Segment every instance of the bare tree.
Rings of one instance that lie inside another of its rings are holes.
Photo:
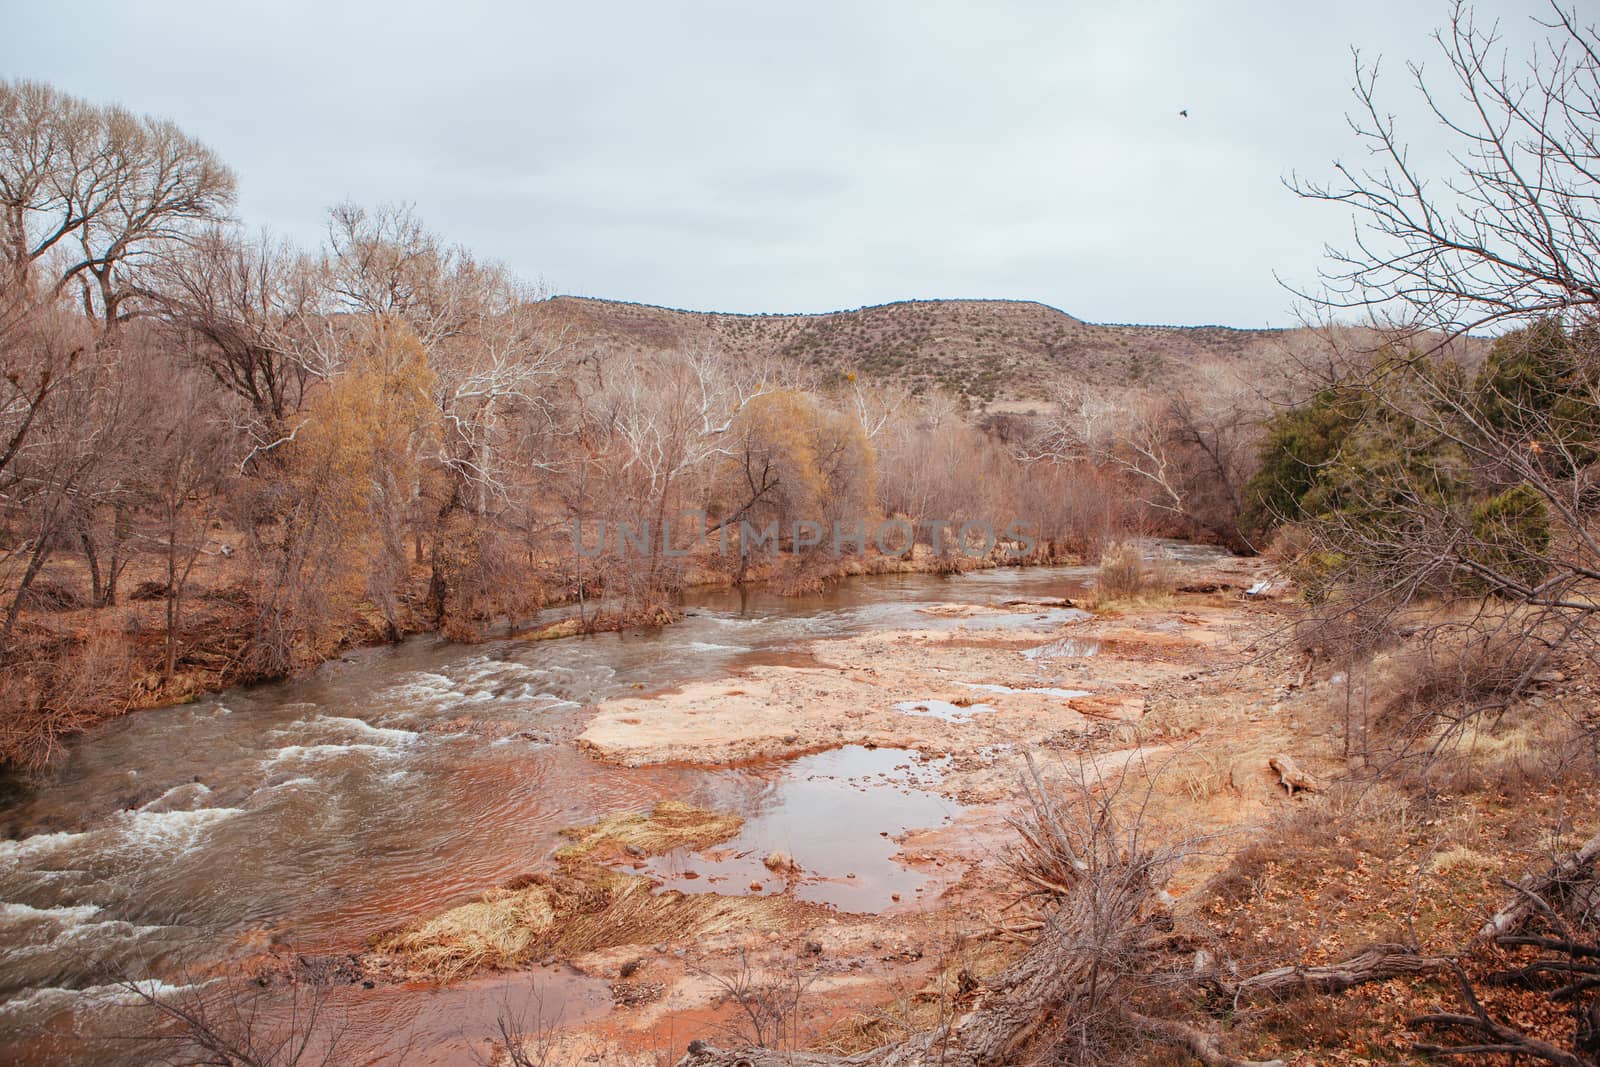
[[[232,207],[235,179],[208,148],[167,121],[137,117],[119,107],[97,107],[38,82],[0,82],[0,212],[4,218],[3,265],[16,284],[47,262],[45,285],[56,292],[77,285],[85,312],[111,327],[130,315],[124,304],[132,294],[128,274],[151,256],[188,236],[195,224],[216,218]]]
[[[163,677],[170,682],[176,670],[181,640],[183,597],[192,570],[208,544],[212,519],[219,513],[229,483],[236,470],[239,439],[220,412],[209,411],[214,391],[176,372],[163,384],[180,415],[164,428],[154,443],[152,469],[147,491],[156,518],[153,539],[162,560],[166,634]]]
[[[1333,315],[1359,309],[1390,329],[1394,345],[1340,385],[1357,412],[1335,453],[1316,472],[1311,524],[1324,565],[1316,579],[1338,609],[1363,612],[1431,596],[1487,596],[1525,610],[1477,612],[1474,625],[1502,629],[1529,650],[1529,677],[1552,655],[1572,650],[1600,654],[1596,604],[1587,590],[1600,573],[1600,543],[1595,540],[1600,396],[1600,32],[1554,2],[1540,21],[1547,36],[1518,64],[1493,27],[1481,27],[1469,5],[1458,2],[1436,40],[1447,67],[1442,81],[1417,63],[1408,66],[1415,91],[1453,144],[1451,174],[1424,175],[1377,95],[1377,69],[1357,59],[1355,132],[1376,162],[1363,170],[1336,164],[1336,183],[1293,182],[1300,195],[1349,206],[1357,222],[1355,246],[1335,252],[1316,306]],[[1482,328],[1504,331],[1475,374],[1442,357],[1446,344]]]
[[[142,282],[188,354],[223,386],[247,400],[268,434],[276,434],[303,402],[307,386],[333,370],[319,342],[328,326],[323,283],[315,269],[283,243],[266,236],[250,241],[223,227],[211,227],[145,270]]]
[[[1358,223],[1353,247],[1332,250],[1325,291],[1311,295],[1315,304],[1333,312],[1356,310],[1371,313],[1381,325],[1446,341],[1499,322],[1525,323],[1546,314],[1592,316],[1600,300],[1600,138],[1600,33],[1579,21],[1577,10],[1551,2],[1543,24],[1550,34],[1519,66],[1506,54],[1497,26],[1482,27],[1466,0],[1456,0],[1446,29],[1434,35],[1448,71],[1441,81],[1417,62],[1406,66],[1415,91],[1452,143],[1454,172],[1441,176],[1422,173],[1393,117],[1377,99],[1378,66],[1356,58],[1354,131],[1373,162],[1360,168],[1337,162],[1332,183],[1294,178],[1290,186],[1302,196],[1348,206]]]

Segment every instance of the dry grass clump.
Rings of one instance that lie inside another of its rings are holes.
[[[1397,726],[1459,706],[1468,711],[1502,709],[1528,686],[1531,678],[1542,665],[1533,643],[1511,637],[1484,636],[1459,641],[1441,640],[1412,654],[1393,658],[1383,690],[1387,697],[1379,717]]]
[[[660,801],[649,813],[627,812],[611,815],[589,826],[564,829],[561,835],[574,839],[574,843],[559,850],[556,854],[557,861],[600,860],[630,852],[635,855],[659,855],[680,847],[701,848],[727,840],[739,832],[744,820],[736,815],[719,813],[677,801]]]
[[[448,979],[482,968],[508,968],[535,955],[555,925],[558,914],[581,910],[582,888],[543,879],[516,887],[493,888],[476,901],[452,909],[429,919],[378,937],[373,947],[380,953],[401,957],[408,966]]]
[[[691,940],[745,928],[781,926],[803,907],[784,897],[727,897],[715,894],[655,893],[652,879],[613,871],[600,864],[631,849],[635,855],[657,855],[679,847],[702,847],[731,838],[742,826],[742,818],[665,800],[648,813],[633,812],[611,815],[591,825],[562,831],[576,841],[555,854],[561,869],[555,873],[530,875],[484,893],[478,899],[380,936],[373,944],[375,952],[395,958],[406,970],[449,979],[482,969],[506,969],[552,954],[571,955],[620,945]]]
[[[1103,553],[1097,573],[1093,600],[1095,608],[1151,606],[1169,602],[1175,592],[1176,576],[1170,561],[1162,559],[1150,560],[1145,557],[1136,543],[1126,542],[1108,546]]]
[[[133,703],[139,672],[134,648],[126,634],[109,627],[95,627],[86,633],[62,638],[45,632],[25,634],[13,651],[14,659],[0,670],[0,766],[8,764],[36,770],[62,753],[65,739],[103,718],[125,712]]]
[[[833,1024],[816,1048],[835,1055],[850,1056],[906,1039],[912,1035],[949,1023],[965,1009],[974,993],[987,980],[1015,962],[1024,949],[1017,941],[995,938],[987,931],[977,936],[958,934],[941,958],[941,967],[918,986],[908,982],[895,982],[892,999],[876,1007],[848,1015]]]
[[[689,941],[749,928],[780,928],[805,907],[781,896],[728,897],[715,894],[654,893],[651,879],[588,867],[578,873],[531,877],[485,893],[480,899],[379,937],[374,943],[375,951],[396,958],[407,970],[449,980],[482,969],[507,969],[550,955],[570,956],[621,945]]]

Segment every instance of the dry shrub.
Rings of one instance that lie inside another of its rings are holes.
[[[1441,724],[1429,748],[1429,757],[1416,781],[1419,788],[1448,795],[1486,794],[1519,797],[1529,790],[1561,782],[1590,783],[1596,774],[1593,733],[1584,725],[1560,716],[1543,714],[1531,709],[1521,709],[1518,713],[1494,718],[1475,716],[1460,726],[1450,721]]]
[[[135,661],[128,638],[119,630],[99,627],[80,640],[38,640],[21,644],[0,674],[0,763],[40,768],[59,753],[65,738],[110,715],[120,714],[130,706],[130,683],[136,678]]]
[[[22,607],[27,610],[45,612],[64,612],[80,610],[89,605],[88,598],[72,585],[64,581],[45,576],[39,576],[29,586],[21,598]]]
[[[1295,621],[1293,635],[1294,646],[1303,652],[1332,661],[1348,663],[1367,659],[1395,645],[1399,638],[1392,615],[1386,612],[1357,605],[1331,614],[1313,614]]]
[[[1418,722],[1430,722],[1445,712],[1469,713],[1503,709],[1526,688],[1537,669],[1540,650],[1518,637],[1489,634],[1458,640],[1443,639],[1429,644],[1411,654],[1392,658],[1382,691],[1387,694],[1378,714],[1379,723],[1401,729]]]
[[[1169,601],[1175,591],[1176,577],[1170,561],[1163,559],[1147,559],[1135,542],[1125,542],[1110,546],[1103,553],[1096,576],[1094,599],[1096,607],[1102,609],[1115,605],[1131,606]]]

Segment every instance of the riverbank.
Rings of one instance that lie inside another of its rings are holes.
[[[123,576],[124,594],[116,605],[92,608],[83,592],[88,580],[77,561],[57,561],[37,584],[32,608],[15,635],[18,646],[32,649],[35,662],[60,664],[45,694],[36,685],[0,688],[0,767],[38,768],[59,757],[70,740],[104,722],[130,713],[192,702],[236,687],[281,681],[294,675],[264,673],[250,664],[256,609],[244,562],[235,552],[202,553],[186,583],[174,669],[166,672],[166,588],[159,571],[131,569]],[[631,605],[617,598],[581,596],[577,581],[552,560],[519,576],[521,587],[513,599],[535,607],[548,621],[482,617],[441,610],[432,600],[433,571],[426,565],[414,562],[397,598],[392,621],[368,603],[351,612],[342,622],[296,645],[296,675],[356,650],[377,647],[420,635],[440,634],[465,645],[511,635],[530,641],[671,624],[675,614],[669,604]],[[1004,566],[1058,565],[1064,560],[1039,558],[1015,563],[997,552],[985,557],[937,555],[921,544],[906,558],[871,553],[807,563],[783,558],[741,576],[706,559],[686,559],[682,582],[662,595],[671,603],[687,592],[744,587],[797,596],[812,595],[830,583],[861,576],[958,573]],[[215,540],[224,547],[240,539],[223,531]]]
[[[120,1063],[110,1042],[147,1022],[108,973],[154,983],[177,1001],[231,991],[269,1024],[313,992],[349,1039],[341,1058],[379,1062],[401,1042],[428,1051],[422,1063],[478,1063],[505,1012],[515,1010],[579,1061],[668,1063],[692,1037],[737,1044],[753,998],[800,997],[808,1025],[785,1042],[855,1048],[936,1019],[1020,951],[1029,920],[1018,909],[1014,819],[1028,810],[1021,779],[1031,754],[1052,794],[1070,799],[1085,782],[1136,810],[1148,839],[1188,843],[1171,889],[1182,934],[1245,969],[1330,961],[1366,942],[1425,937],[1446,952],[1538,853],[1594,819],[1590,793],[1566,783],[1588,763],[1560,729],[1592,709],[1592,691],[1574,666],[1554,672],[1496,722],[1429,760],[1421,783],[1378,773],[1414,740],[1385,732],[1416,696],[1443,692],[1404,639],[1356,676],[1348,662],[1289,639],[1301,617],[1291,589],[1244,596],[1270,567],[1169,546],[1180,558],[1175,595],[1083,611],[1096,599],[1087,567],[868,577],[797,598],[746,589],[690,595],[675,625],[550,641],[502,639],[471,647],[425,638],[340,657],[301,679],[120,719],[6,799],[0,903],[0,1056],[21,1063]],[[1441,990],[1421,984],[1353,992],[1338,1004],[1274,1006],[1250,1039],[1262,1058],[1358,1063],[1340,1050],[1392,1038],[1401,1001],[1423,1010]],[[1270,765],[1282,755],[1313,788],[1289,794]],[[1319,1031],[1306,1012],[1340,1021]]]
[[[753,813],[773,786],[771,772],[755,767],[623,767],[586,756],[575,744],[597,702],[705,681],[753,666],[797,661],[796,648],[819,638],[913,628],[954,628],[961,619],[920,609],[955,603],[988,612],[1011,600],[1082,598],[1091,570],[1070,566],[867,576],[794,597],[751,588],[691,592],[675,625],[542,642],[500,638],[469,646],[426,637],[344,654],[296,680],[240,689],[108,722],[41,773],[5,780],[0,903],[0,954],[25,963],[0,969],[0,1050],[26,1062],[106,1064],[105,1048],[52,1045],[42,1058],[26,1035],[34,1023],[87,1040],[123,1023],[107,974],[156,979],[177,990],[233,973],[242,959],[347,952],[389,928],[426,918],[541,868],[567,841],[558,832],[671,797],[718,810]],[[856,794],[850,776],[901,773],[869,762],[866,767],[817,768],[842,782],[825,800]],[[359,1010],[375,1011],[408,995],[380,982]],[[876,872],[890,865],[887,855],[872,855]]]
[[[618,1063],[653,1063],[691,1039],[739,1025],[741,982],[803,984],[808,1022],[805,1044],[839,1041],[853,1026],[862,1041],[888,1023],[862,1024],[899,1004],[909,1024],[959,983],[962,958],[975,970],[991,970],[1015,949],[999,934],[1016,888],[1003,862],[1026,801],[1019,777],[1026,752],[1041,760],[1047,781],[1162,783],[1145,806],[1150,832],[1201,835],[1240,831],[1290,804],[1268,760],[1288,752],[1314,776],[1335,767],[1324,739],[1306,736],[1284,705],[1306,699],[1314,688],[1266,645],[1286,619],[1273,599],[1241,596],[1271,571],[1264,562],[1226,559],[1183,571],[1184,592],[1165,604],[1093,615],[1056,597],[1019,597],[999,604],[923,604],[916,625],[796,643],[779,662],[755,662],[722,678],[608,700],[595,707],[575,741],[591,758],[627,769],[748,767],[769,782],[769,796],[733,841],[622,854],[605,867],[614,876],[649,879],[661,936],[644,936],[651,922],[634,912],[631,936],[573,953],[549,955],[548,942],[523,961],[547,964],[508,980],[536,985],[542,975],[575,974],[610,985],[613,1010],[561,1029],[560,1048]],[[671,932],[688,900],[769,902],[730,925],[681,938]],[[408,952],[404,930],[362,958],[372,974],[427,976],[427,954]],[[472,940],[483,903],[469,903],[409,929],[412,941],[427,927]],[[1182,871],[1181,887],[1202,885],[1218,863],[1199,859]],[[893,803],[934,796],[938,804],[897,813]]]

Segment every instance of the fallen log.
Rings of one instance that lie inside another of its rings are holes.
[[[1432,973],[1452,967],[1449,958],[1422,956],[1414,947],[1379,942],[1338,963],[1314,966],[1293,965],[1277,968],[1245,978],[1231,990],[1236,999],[1283,997],[1304,992],[1333,993],[1358,985],[1398,977]]]
[[[853,1065],[867,1065],[873,1062],[860,1056],[848,1057],[814,1053],[780,1051],[749,1047],[727,1050],[719,1049],[699,1040],[689,1042],[686,1054],[677,1063],[677,1067],[849,1067]]]
[[[1410,1020],[1412,1027],[1455,1029],[1486,1039],[1477,1044],[1450,1046],[1419,1042],[1413,1046],[1417,1051],[1434,1056],[1505,1055],[1516,1059],[1529,1056],[1565,1067],[1593,1067],[1594,1061],[1574,1054],[1491,1019],[1486,1015],[1468,1015],[1456,1013],[1435,1013]]]
[[[1578,880],[1587,870],[1592,876],[1592,867],[1600,856],[1600,833],[1575,850],[1558,856],[1546,871],[1526,876],[1515,885],[1516,895],[1478,930],[1480,940],[1493,940],[1515,932],[1540,906],[1552,889],[1563,883]]]

